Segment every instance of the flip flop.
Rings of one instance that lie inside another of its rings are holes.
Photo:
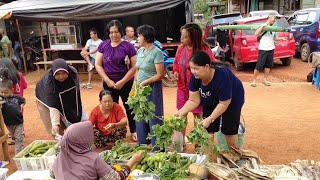
[[[255,81],[253,81],[252,83],[251,81],[251,86],[254,87],[258,86],[257,85]]]
[[[135,133],[131,133],[131,139],[135,142],[139,141],[138,140],[137,137],[137,134]]]
[[[268,82],[264,82],[262,83],[266,86],[271,86],[271,82],[266,81]]]

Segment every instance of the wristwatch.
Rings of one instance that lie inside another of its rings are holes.
[[[215,119],[210,115],[209,118],[211,119],[211,123],[213,123]]]

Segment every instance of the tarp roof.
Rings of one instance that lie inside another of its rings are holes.
[[[127,16],[148,13],[171,8],[175,7],[182,3],[186,2],[186,10],[186,14],[191,13],[191,0],[19,0],[0,6],[0,12],[8,12],[12,11],[12,17],[20,19],[40,21],[50,21],[54,22],[61,21],[78,21],[93,20]]]

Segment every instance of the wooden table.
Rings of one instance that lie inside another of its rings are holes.
[[[84,48],[66,48],[58,49],[44,48],[46,49],[42,49],[43,53],[43,59],[44,61],[42,62],[47,62],[48,60],[47,56],[47,52],[51,52],[62,51],[80,51]],[[49,64],[44,63],[43,64],[45,68],[46,71],[47,69],[47,65]]]
[[[2,104],[6,103],[4,101],[0,101],[0,142],[2,145],[2,149],[4,156],[5,161],[9,161],[10,159],[8,150],[8,146],[7,142],[8,136],[9,135],[5,134],[5,126],[3,117],[2,112]]]

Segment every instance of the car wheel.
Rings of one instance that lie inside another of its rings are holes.
[[[291,63],[292,58],[291,57],[289,58],[282,58],[280,59],[283,65],[285,66],[289,66]]]
[[[310,47],[308,43],[304,43],[301,47],[301,51],[300,49],[301,55],[301,59],[303,62],[307,62],[310,54]]]
[[[240,63],[236,55],[234,53],[234,58],[233,58],[235,66],[236,71],[242,71],[243,69],[243,63]]]

